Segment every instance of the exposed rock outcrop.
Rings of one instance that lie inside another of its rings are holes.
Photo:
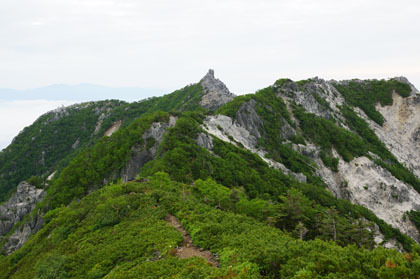
[[[255,109],[256,109],[256,101],[252,98],[251,100],[242,104],[241,105],[238,110],[235,116],[235,120],[239,126],[241,126],[245,128],[252,135],[257,138],[261,138],[260,129],[262,128],[263,124]]]
[[[398,77],[394,77],[393,79],[401,82],[404,83],[408,84],[411,88],[412,91],[410,95],[412,95],[420,93],[416,87],[410,82],[409,81],[406,77],[402,76]]]
[[[115,122],[114,122],[112,126],[103,134],[106,136],[110,136],[117,131],[118,131],[122,124],[122,121],[120,120]]]
[[[331,82],[315,77],[299,85],[299,84],[292,82],[287,83],[279,87],[274,85],[278,96],[282,97],[287,102],[294,102],[297,104],[302,106],[306,111],[327,119],[337,118],[342,119],[338,106],[342,105],[345,101],[344,99]]]
[[[12,235],[9,236],[3,248],[6,254],[10,254],[21,247],[29,238],[29,237],[37,232],[41,229],[44,222],[41,216],[29,216],[30,220],[26,222],[15,230]]]
[[[142,146],[136,146],[132,147],[131,152],[132,156],[124,168],[121,172],[121,178],[123,182],[125,182],[133,180],[140,170],[143,165],[150,161],[154,159],[157,153],[158,147],[162,140],[164,134],[169,127],[175,126],[176,121],[176,117],[170,116],[169,122],[158,122],[152,123],[151,127],[142,136],[144,143]]]
[[[215,78],[214,74],[214,70],[210,69],[206,75],[201,79],[200,83],[203,88],[203,95],[200,104],[203,107],[210,110],[215,110],[224,104],[232,100],[236,96],[232,93],[231,93],[224,83],[218,79]]]
[[[221,140],[231,143],[235,145],[240,145],[252,152],[256,154],[270,166],[274,168],[281,169],[284,173],[295,177],[298,181],[302,182],[306,182],[306,176],[301,173],[295,173],[286,168],[283,164],[267,158],[266,157],[267,152],[263,149],[259,149],[256,147],[258,143],[258,138],[252,134],[245,127],[241,126],[238,122],[227,116],[221,115],[207,117],[204,121],[203,129],[204,129],[210,134]],[[254,131],[255,134],[259,134],[259,132]],[[259,122],[259,118],[255,121]],[[201,141],[198,138],[197,141]]]
[[[328,186],[329,190],[337,197],[349,200],[354,203],[360,204],[373,211],[376,215],[419,242],[419,235],[417,230],[405,215],[407,211],[420,209],[420,195],[412,186],[397,179],[389,172],[366,157],[359,157],[348,163],[340,159],[338,171],[334,172],[324,166],[319,154],[320,148],[312,143],[305,145],[294,145],[294,149],[313,160],[318,166],[317,173]],[[393,106],[382,106],[378,103],[376,108],[382,115],[385,121],[382,127],[373,121],[360,109],[356,107],[354,109],[369,125],[379,138],[394,155],[402,163],[418,177],[420,177],[420,95],[417,89],[404,77],[393,78],[410,86],[412,91],[409,97],[405,98],[393,91]],[[306,111],[327,119],[337,119],[340,126],[349,130],[340,111],[340,106],[347,104],[344,98],[334,86],[336,84],[347,85],[350,81],[326,81],[314,78],[303,82],[297,83],[289,81],[282,81],[279,86],[274,85],[278,96],[282,97],[288,104],[295,103],[303,107]],[[336,151],[332,150],[334,157],[340,158]],[[369,155],[374,158],[378,156],[374,154]]]
[[[348,163],[341,159],[338,166],[338,171],[335,172],[326,167],[320,157],[320,148],[314,144],[308,143],[304,145],[293,145],[295,150],[314,161],[317,165],[316,174],[322,178],[332,193],[339,198],[347,199],[354,203],[362,205],[371,210],[380,218],[418,241],[419,237],[418,231],[405,214],[411,210],[420,210],[420,195],[412,186],[397,179],[388,171],[375,163],[367,157],[359,157]],[[360,109],[355,108],[357,113],[368,122],[371,128],[386,145],[391,152],[420,178],[420,95],[415,87],[404,78],[394,78],[410,85],[413,91],[408,98],[403,98],[397,93],[393,93],[394,102],[392,106],[383,106],[377,105],[377,110],[384,116],[385,122],[382,127],[371,120]],[[349,130],[339,108],[346,104],[344,97],[334,86],[336,82],[314,78],[304,82],[298,83],[284,81],[281,86],[274,86],[278,96],[283,98],[290,109],[290,104],[295,103],[303,107],[306,111],[327,119],[337,119],[340,126]],[[277,162],[266,158],[264,150],[256,148],[258,140],[262,136],[263,124],[255,110],[256,102],[252,100],[241,105],[235,116],[235,120],[225,116],[211,116],[206,118],[204,127],[208,133],[222,140],[240,145],[257,154],[272,167],[282,169],[286,174],[290,174],[298,178],[302,174],[294,174]],[[281,132],[284,139],[293,136],[294,129],[283,124]],[[334,157],[341,158],[336,151],[332,150]],[[204,137],[196,140],[201,143]],[[376,154],[370,154],[374,159]]]
[[[41,200],[45,196],[45,191],[41,189],[37,189],[35,186],[31,185],[26,182],[21,182],[17,188],[17,192],[6,202],[0,206],[0,236],[6,235],[13,227],[16,223],[20,222],[24,218],[26,214],[30,213],[34,208],[37,202]]]
[[[32,212],[38,202],[42,200],[45,195],[45,191],[27,183],[28,182],[22,182],[17,186],[17,191],[10,199],[0,206],[0,240],[11,231],[17,223],[23,220],[26,215]],[[35,219],[24,224],[21,228],[17,228],[13,234],[8,239],[4,247],[5,251],[9,254],[21,246],[28,239],[31,234],[39,229],[40,225],[41,219]]]
[[[404,217],[405,212],[412,210],[420,210],[420,194],[410,186],[394,177],[390,172],[375,163],[366,157],[359,157],[348,163],[341,159],[338,168],[338,172],[335,173],[325,168],[321,169],[321,174],[324,180],[332,191],[338,193],[347,193],[343,196],[337,196],[349,200],[353,203],[359,204],[373,211],[377,216],[393,226],[399,229],[414,239],[419,241],[418,231],[408,219]]]
[[[212,137],[207,134],[203,133],[199,133],[196,141],[198,145],[210,151],[212,151],[213,147],[213,141]]]
[[[396,157],[401,162],[405,164],[416,176],[420,178],[420,94],[416,93],[412,93],[410,97],[404,98],[397,93],[393,93],[393,106],[383,106],[377,105],[376,109],[381,113],[385,121],[382,127],[371,120],[360,110],[358,110],[359,115],[365,119],[369,124],[370,128],[375,131],[375,132],[379,138]]]
[[[79,147],[80,143],[80,138],[77,138],[77,139],[73,145],[72,144],[72,149],[75,149]]]

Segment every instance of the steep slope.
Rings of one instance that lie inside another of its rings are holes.
[[[89,190],[120,178],[124,181],[132,180],[143,164],[154,158],[159,144],[166,129],[174,124],[177,119],[171,115],[168,119],[169,123],[156,122],[151,125],[150,129],[137,139],[127,134],[118,134],[112,138],[107,138],[115,133],[121,128],[129,128],[124,131],[134,131],[129,125],[139,128],[134,119],[160,110],[167,111],[203,109],[199,103],[203,100],[211,105],[209,109],[217,108],[234,97],[222,82],[214,77],[214,73],[211,69],[199,83],[191,85],[159,98],[153,98],[129,104],[116,101],[94,102],[62,108],[44,115],[30,127],[26,128],[2,154],[10,154],[3,157],[2,171],[8,174],[3,176],[2,182],[5,188],[12,192],[14,181],[26,179],[34,175],[39,177],[31,179],[38,182],[38,187],[44,187],[48,186],[47,176],[59,175],[64,169],[64,175],[51,187],[50,192],[55,197],[44,202],[49,206],[54,207],[62,203],[66,204],[69,200],[66,195],[82,197]],[[72,172],[65,168],[74,157],[73,164],[93,164],[97,166],[93,173],[84,173],[74,176]],[[43,156],[45,164],[41,167],[27,159],[39,153]],[[17,170],[13,173],[8,166],[9,161],[15,162]],[[30,140],[34,144],[29,144],[29,136],[35,134]],[[91,160],[84,160],[88,153]],[[88,121],[89,125],[79,125]],[[78,189],[70,189],[74,184]],[[22,230],[26,225],[19,225]],[[220,101],[213,96],[221,97]],[[143,119],[143,123],[150,123]],[[108,136],[102,139],[102,135]],[[39,145],[45,146],[40,149]]]
[[[402,254],[394,250],[379,248],[368,250],[351,246],[341,247],[331,242],[316,240],[301,241],[290,236],[279,229],[249,216],[241,208],[241,204],[260,202],[242,197],[238,200],[229,200],[230,189],[209,180],[196,180],[193,186],[188,186],[188,194],[183,194],[183,184],[170,180],[168,174],[157,173],[146,181],[109,185],[90,194],[78,202],[51,212],[45,217],[46,225],[19,250],[5,259],[0,258],[1,278],[188,278],[344,278],[348,277],[377,278],[414,278],[419,272],[420,257],[418,253]],[[182,258],[177,255],[177,247],[182,246],[183,234],[165,222],[166,217],[173,214],[177,216],[191,236],[194,245],[209,250],[220,259],[219,267],[215,267],[202,258]],[[213,207],[219,203],[223,206],[223,210]],[[218,193],[208,190],[217,189]]]
[[[203,108],[213,110],[233,99],[234,96],[221,81],[215,78],[213,69],[209,71],[198,83],[187,86],[170,94],[159,97],[151,98],[132,103],[128,103],[115,100],[85,103],[61,108],[47,113],[42,116],[30,126],[25,128],[13,141],[7,148],[0,152],[0,202],[4,200],[14,192],[18,183],[32,176],[42,177],[43,182],[51,174],[57,171],[61,171],[79,151],[94,144],[104,135],[110,135],[121,127],[126,127],[135,119],[145,114],[160,110],[165,112],[191,110]]]
[[[420,208],[419,179],[405,166],[407,161],[400,156],[392,154],[373,132],[378,132],[385,143],[387,137],[383,130],[389,128],[389,121],[382,122],[382,116],[378,111],[392,109],[401,103],[402,96],[409,97],[404,101],[412,103],[417,95],[415,89],[397,79],[386,81],[359,81],[329,82],[316,78],[296,83],[286,79],[277,81],[274,85],[255,94],[241,97],[221,108],[219,112],[235,118],[224,120],[231,128],[237,126],[237,132],[227,131],[228,135],[221,136],[221,132],[213,128],[211,133],[225,141],[230,135],[233,141],[239,142],[244,146],[268,160],[275,159],[270,165],[294,173],[295,177],[304,174],[310,181],[314,181],[314,176],[320,178],[337,197],[344,198],[368,208],[386,221],[418,241],[419,233],[415,226],[407,217],[407,213]],[[407,155],[417,149],[411,147],[415,142],[402,148]],[[403,123],[415,130],[418,124]],[[412,159],[410,168],[420,165]],[[293,151],[305,156],[305,159],[299,158]],[[212,123],[219,116],[209,118]],[[376,123],[372,118],[383,124],[383,127]],[[377,102],[384,104],[374,108]],[[305,166],[304,160],[313,167]],[[369,129],[367,122],[375,129]],[[373,118],[366,117],[365,111]],[[400,90],[401,95],[396,93],[396,89]],[[400,122],[397,129],[402,130]],[[243,128],[247,133],[238,131]],[[393,97],[398,99],[394,104]],[[391,135],[390,139],[398,140]],[[213,126],[207,122],[206,126]]]
[[[384,118],[384,124],[381,126],[368,119],[366,116],[361,113],[360,114],[369,124],[370,128],[375,131],[379,138],[396,157],[400,161],[404,163],[417,177],[420,177],[420,146],[419,144],[420,140],[419,136],[420,132],[420,94],[413,94],[406,98],[405,98],[394,92],[393,95],[393,104],[390,106],[377,106],[376,108]]]
[[[25,128],[20,134],[16,136],[11,144],[0,153],[0,201],[4,200],[7,196],[7,192],[15,190],[19,182],[32,176],[41,176],[44,180],[59,167],[59,162],[67,157],[77,149],[81,147],[86,146],[95,134],[98,123],[107,116],[112,109],[123,104],[123,102],[117,101],[105,101],[101,102],[93,102],[59,108],[43,115],[30,126]],[[71,156],[66,160],[66,165],[71,157]]]
[[[155,97],[128,104],[115,109],[110,116],[104,120],[104,126],[109,127],[113,123],[120,121],[123,121],[123,127],[128,125],[132,120],[146,113],[152,113],[159,110],[167,112],[176,111],[190,111],[204,109],[213,111],[233,99],[235,95],[228,90],[225,84],[218,79],[215,78],[213,70],[209,70],[207,74],[197,83],[189,85],[183,88],[161,97]]]
[[[390,115],[405,102],[414,103],[416,92],[405,79],[335,82],[317,78],[296,82],[284,78],[253,94],[234,97],[211,71],[199,82],[168,95],[118,107],[101,123],[97,133],[110,135],[98,139],[79,152],[48,186],[45,197],[27,218],[13,227],[12,231],[19,232],[32,220],[44,220],[42,228],[17,250],[7,256],[0,256],[1,278],[46,278],[56,271],[63,277],[82,278],[152,278],[161,277],[196,278],[342,278],[414,278],[419,273],[418,219],[420,180],[401,156],[382,139],[381,131],[388,128],[391,133],[398,127]],[[195,248],[211,251],[211,259],[217,259],[218,267],[210,266],[204,258],[180,258],[184,231],[178,231],[167,223],[169,216],[177,216]],[[409,116],[410,131],[415,131],[415,107],[412,103]],[[398,148],[405,154],[409,154],[411,146]],[[10,241],[10,234],[3,238],[3,243]],[[3,253],[11,253],[6,244]],[[413,168],[418,166],[412,159]]]
[[[38,215],[80,198],[109,181],[114,181],[120,177],[124,178],[127,169],[134,169],[141,170],[142,175],[153,174],[158,171],[167,171],[176,181],[185,182],[211,177],[220,183],[234,187],[244,187],[249,197],[263,197],[279,201],[279,196],[284,195],[289,188],[296,188],[301,191],[320,207],[308,216],[302,217],[305,225],[309,228],[307,237],[312,238],[324,234],[312,225],[316,223],[315,212],[322,214],[330,207],[335,206],[343,214],[342,225],[342,244],[351,242],[344,230],[362,216],[370,222],[376,223],[378,232],[384,234],[387,241],[396,238],[407,250],[413,244],[398,231],[394,230],[368,211],[336,199],[323,189],[323,185],[300,183],[293,178],[286,176],[280,171],[270,168],[263,160],[238,146],[228,144],[209,138],[203,132],[200,127],[203,118],[201,114],[186,115],[177,120],[175,127],[175,118],[163,112],[141,118],[132,123],[129,127],[121,129],[110,137],[103,138],[94,146],[80,153],[50,186],[47,195],[36,214]],[[205,139],[211,147],[208,151],[201,149],[198,143],[200,138]],[[298,218],[288,224],[284,229],[294,230]],[[360,229],[367,227],[368,223],[362,222]],[[166,129],[173,126],[163,137]],[[266,216],[263,220],[274,217]],[[141,168],[146,161],[150,162]],[[153,161],[153,155],[158,157]]]

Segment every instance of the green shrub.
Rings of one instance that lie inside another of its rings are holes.
[[[49,254],[51,255],[46,255],[46,257],[38,261],[35,266],[36,274],[35,278],[40,279],[61,279],[70,278],[69,267],[66,265],[67,259],[65,256],[57,254]]]

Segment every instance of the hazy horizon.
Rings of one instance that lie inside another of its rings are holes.
[[[420,86],[420,53],[417,47],[420,43],[420,3],[414,0],[358,0],[345,2],[329,0],[312,1],[306,0],[293,1],[259,0],[204,0],[200,1],[186,0],[173,1],[165,0],[148,1],[138,0],[70,0],[66,1],[46,0],[3,0],[0,4],[0,87],[20,90],[12,92],[0,91],[0,95],[7,96],[0,107],[0,131],[9,134],[7,141],[0,133],[0,149],[10,139],[12,132],[17,132],[35,120],[37,113],[45,112],[61,102],[70,103],[89,96],[94,97],[80,101],[102,98],[103,91],[95,95],[84,94],[54,94],[39,98],[32,96],[26,98],[25,94],[53,85],[67,85],[92,84],[104,88],[126,88],[126,96],[111,90],[105,98],[127,99],[131,101],[170,92],[201,79],[209,68],[215,69],[216,77],[225,83],[232,92],[239,95],[253,92],[269,85],[279,78],[288,78],[300,80],[317,76],[327,80],[390,78],[397,76],[405,76],[416,86]],[[147,89],[150,94],[138,92],[138,88]],[[27,99],[33,100],[33,106],[28,105]],[[9,123],[12,115],[15,124]],[[135,88],[131,93],[127,88]]]

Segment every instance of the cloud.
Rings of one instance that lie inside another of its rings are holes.
[[[210,68],[214,68],[218,76],[236,93],[251,92],[266,86],[281,77],[304,79],[315,75],[338,79],[370,76],[382,77],[405,75],[415,84],[420,85],[420,73],[417,69],[420,62],[420,56],[417,47],[420,43],[420,2],[411,0],[392,1],[388,0],[348,1],[322,0],[318,1],[300,0],[223,0],[181,0],[177,1],[161,0],[152,1],[138,0],[5,0],[0,2],[0,87],[21,88],[32,88],[56,83],[77,84],[83,82],[116,86],[132,86],[176,89],[199,79]]]

